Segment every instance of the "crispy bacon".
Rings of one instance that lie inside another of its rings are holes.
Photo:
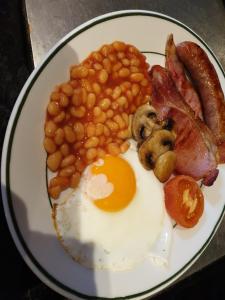
[[[185,102],[189,105],[194,112],[196,118],[198,117],[201,119],[203,119],[201,104],[199,97],[192,84],[187,78],[185,72],[183,63],[179,59],[176,51],[176,47],[173,40],[173,36],[174,35],[170,34],[167,41],[166,46],[166,67],[169,72],[171,77],[175,84],[177,89],[183,98]]]
[[[209,184],[211,185],[216,178],[218,174],[216,170],[217,166],[217,147],[210,131],[206,125],[198,118],[196,119],[193,112],[187,104],[183,100],[180,94],[177,90],[167,70],[160,66],[153,66],[150,72],[150,76],[153,85],[152,104],[158,112],[160,118],[164,119],[168,117],[173,119],[175,124],[174,129],[177,135],[175,146],[175,152],[177,156],[176,169],[177,173],[191,176],[197,180],[203,178],[206,185]]]

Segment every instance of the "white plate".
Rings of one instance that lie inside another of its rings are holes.
[[[96,18],[78,27],[61,40],[47,55],[39,68],[35,69],[27,81],[18,98],[11,116],[6,133],[2,158],[2,191],[4,207],[7,220],[14,242],[25,261],[38,277],[49,286],[63,295],[73,299],[94,297],[117,298],[115,297],[140,298],[152,295],[168,286],[186,271],[201,254],[209,243],[223,218],[225,197],[225,167],[220,165],[220,174],[216,182],[212,187],[204,189],[205,197],[205,210],[200,222],[195,228],[187,230],[176,227],[174,231],[170,260],[167,268],[157,267],[144,263],[132,270],[123,272],[90,271],[73,262],[58,243],[51,219],[51,208],[49,204],[46,186],[46,154],[42,146],[45,111],[50,92],[56,84],[65,81],[69,78],[69,66],[82,60],[92,51],[99,48],[102,44],[109,43],[115,40],[121,40],[136,46],[147,55],[151,65],[164,62],[163,54],[168,33],[173,33],[176,42],[187,40],[192,40],[204,48],[217,71],[221,84],[225,90],[225,80],[223,71],[214,54],[198,35],[183,24],[167,16],[153,12],[145,11],[120,11]]]

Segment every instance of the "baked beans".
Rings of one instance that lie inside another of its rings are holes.
[[[57,86],[50,96],[49,102],[47,106],[47,113],[45,125],[45,132],[44,147],[48,155],[47,161],[47,165],[50,170],[57,173],[55,177],[49,181],[49,193],[51,197],[55,199],[59,197],[60,193],[69,186],[75,188],[78,184],[82,173],[86,166],[98,158],[104,158],[106,154],[117,155],[126,152],[129,147],[129,142],[126,140],[131,137],[130,124],[131,116],[136,111],[137,107],[149,101],[151,93],[151,87],[148,74],[148,70],[149,66],[146,62],[146,58],[135,47],[119,41],[116,41],[109,45],[104,45],[97,51],[92,52],[81,64],[72,66],[70,70],[70,77],[69,81]]]

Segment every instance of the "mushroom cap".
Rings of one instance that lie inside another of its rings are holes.
[[[170,150],[173,150],[173,146],[174,144],[175,138],[172,132],[169,131],[164,129],[160,129],[162,130],[157,130],[152,133],[152,135],[147,138],[140,146],[138,150],[138,152],[139,158],[144,168],[149,170],[150,169],[154,169],[157,158],[164,153]]]
[[[134,138],[137,142],[141,142],[151,135],[154,130],[157,130],[161,128],[161,126],[157,118],[157,115],[155,110],[152,106],[148,104],[144,104],[138,108],[134,115],[132,123],[132,134]]]

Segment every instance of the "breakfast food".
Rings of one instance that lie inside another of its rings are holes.
[[[106,154],[117,155],[126,151],[129,145],[126,141],[130,136],[129,123],[129,116],[134,113],[139,106],[150,101],[151,87],[148,74],[149,65],[146,62],[146,58],[133,46],[117,41],[109,45],[103,45],[99,51],[92,52],[88,58],[83,61],[80,65],[72,66],[70,72],[70,80],[66,83],[61,84],[52,92],[47,109],[47,116],[45,126],[45,135],[44,146],[48,154],[47,163],[48,168],[53,172],[57,172],[57,175],[50,181],[49,188],[49,193],[52,198],[58,198],[63,189],[70,187],[75,188],[78,184],[82,173],[86,166],[99,158],[103,158]]]
[[[186,76],[184,67],[177,54],[177,50],[173,40],[173,36],[174,35],[170,34],[167,41],[166,46],[166,59],[165,63],[166,67],[169,72],[172,79],[175,84],[177,89],[182,96],[185,102],[191,107],[195,114],[195,117],[200,117],[198,118],[203,119],[203,117],[200,99],[191,82]]]
[[[217,73],[204,50],[196,44],[192,42],[184,42],[177,45],[177,52],[179,57],[189,72],[201,97],[202,103],[203,113],[205,122],[212,131],[216,139],[217,143],[225,142],[225,101],[224,96]]]
[[[187,228],[192,227],[197,224],[198,221],[202,215],[204,208],[204,198],[201,190],[196,181],[192,178],[188,176],[180,175],[173,178],[166,183],[164,187],[165,193],[165,203],[167,211],[172,218],[180,225]]]
[[[181,96],[177,91],[175,86],[166,69],[160,66],[153,66],[151,69],[150,76],[152,81],[153,87],[152,103],[161,119],[170,117],[174,122],[174,130],[177,136],[175,142],[174,150],[176,154],[176,166],[175,168],[178,173],[188,175],[198,180],[202,178],[205,185],[212,185],[218,174],[217,165],[217,147],[215,143],[212,134],[206,125],[198,118],[196,119],[193,112],[186,103],[182,100]]]
[[[77,262],[90,268],[96,268],[107,269],[115,271],[129,269],[147,257],[152,257],[151,253],[151,249],[160,233],[163,228],[163,222],[166,217],[164,209],[164,197],[160,182],[156,178],[153,174],[143,169],[139,162],[135,145],[129,148],[127,152],[119,156],[107,156],[103,159],[98,160],[87,167],[83,173],[79,185],[64,203],[55,206],[53,215],[58,236],[63,246]],[[165,230],[169,237],[172,231],[167,219],[167,224]],[[165,242],[160,247],[162,252],[162,247],[165,246]]]
[[[204,185],[211,186],[218,176],[217,163],[225,158],[225,146],[222,127],[225,121],[223,110],[219,113],[219,106],[224,107],[223,94],[214,71],[210,71],[211,66],[206,55],[194,43],[185,42],[176,47],[171,34],[166,43],[166,68],[156,65],[150,69],[145,57],[133,46],[117,41],[109,45],[103,45],[98,51],[92,52],[81,64],[71,67],[69,81],[60,85],[52,92],[47,110],[44,145],[48,155],[47,166],[52,173],[48,189],[50,196],[54,199],[52,215],[58,238],[65,249],[75,260],[86,267],[106,269],[114,271],[130,269],[146,258],[157,264],[166,264],[168,259],[172,233],[171,217],[178,225],[188,228],[195,226],[203,214],[204,206],[204,196],[196,180],[201,180]],[[203,75],[208,81],[204,87],[198,68],[194,66],[187,51],[190,47],[193,56],[197,50],[195,61],[200,61],[199,68],[206,65]],[[198,81],[198,86],[201,90],[200,97],[186,75],[185,66],[190,67],[192,77]],[[69,187],[73,189],[63,196],[61,192]],[[213,108],[213,114],[208,113],[209,107]],[[209,130],[215,128],[215,135]],[[208,96],[213,95],[212,101]]]

